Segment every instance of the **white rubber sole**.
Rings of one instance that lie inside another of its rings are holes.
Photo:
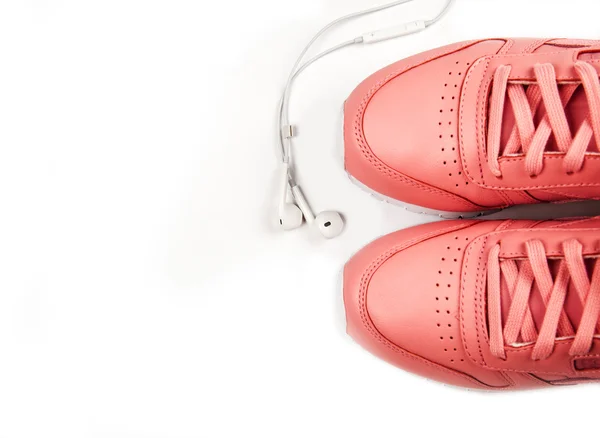
[[[354,185],[358,187],[376,199],[393,205],[401,207],[408,211],[419,214],[434,215],[444,219],[470,219],[492,214],[501,210],[492,210],[477,212],[450,212],[431,209],[403,202],[386,196],[374,191],[359,181],[347,172],[348,177]]]

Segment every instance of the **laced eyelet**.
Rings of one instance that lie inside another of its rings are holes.
[[[543,171],[545,153],[552,153],[550,134],[554,137],[555,149],[565,154],[563,171],[570,170],[569,176],[581,171],[589,145],[593,139],[591,133],[598,139],[600,128],[597,112],[597,101],[600,90],[597,71],[591,63],[577,60],[575,67],[578,78],[573,81],[564,81],[557,69],[552,63],[538,63],[533,66],[535,79],[528,83],[524,83],[511,76],[511,65],[499,65],[494,73],[488,107],[487,136],[487,159],[490,170],[497,175],[499,171],[499,160],[505,156],[526,155],[525,164],[529,172],[533,171],[539,174]],[[589,111],[578,127],[573,127],[569,119],[570,106],[579,105],[574,97],[580,91],[588,102]],[[515,121],[507,141],[503,132],[506,109],[510,104]],[[579,133],[573,136],[573,128]],[[544,115],[541,108],[545,109]],[[532,179],[536,176],[530,175]]]
[[[526,255],[519,267],[515,259],[503,259],[498,243],[489,251],[487,271],[488,313],[489,344],[492,355],[497,358],[504,357],[510,352],[512,347],[520,347],[519,338],[534,344],[531,359],[539,363],[552,357],[558,339],[575,336],[568,355],[573,356],[584,356],[593,348],[595,335],[591,328],[595,329],[598,322],[598,316],[595,311],[589,311],[597,304],[589,298],[583,308],[582,318],[577,325],[566,312],[566,299],[571,280],[576,285],[581,266],[587,279],[584,285],[579,285],[580,290],[598,298],[598,290],[591,286],[600,276],[600,263],[597,259],[591,273],[587,271],[583,244],[576,239],[572,239],[562,242],[562,258],[556,262],[541,240],[534,239],[525,241]],[[529,300],[535,282],[543,296],[546,295],[550,304],[546,309],[540,331],[536,327]],[[509,305],[509,317],[504,321],[502,307],[505,287],[513,298]],[[557,276],[552,277],[552,262],[557,264]]]

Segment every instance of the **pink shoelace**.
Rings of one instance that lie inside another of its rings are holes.
[[[555,69],[552,64],[540,64],[533,66],[537,84],[509,83],[511,66],[501,66],[495,72],[490,104],[488,135],[488,165],[493,174],[498,177],[502,176],[499,162],[500,156],[526,155],[525,167],[533,178],[543,170],[543,158],[549,143],[550,137],[553,133],[559,153],[565,154],[564,169],[566,173],[571,174],[581,170],[590,141],[595,137],[597,148],[600,148],[600,83],[597,72],[593,66],[588,63],[580,61],[574,65],[582,83],[558,83]],[[589,114],[573,138],[565,110],[575,92],[583,84],[589,108]],[[502,150],[501,143],[503,114],[507,93],[513,110],[516,122],[508,142]],[[545,109],[545,116],[536,128],[534,120],[543,105]]]
[[[569,354],[575,356],[586,354],[591,350],[597,327],[600,329],[600,261],[593,260],[593,272],[590,280],[581,243],[576,240],[569,240],[562,243],[564,258],[548,257],[543,243],[539,239],[526,242],[527,257],[519,260],[500,258],[500,244],[496,245],[490,252],[488,260],[488,314],[491,353],[496,357],[506,359],[506,346],[533,345],[532,360],[544,360],[552,354],[557,339],[574,339]],[[541,327],[537,330],[530,306],[530,297],[535,285],[546,307]],[[578,324],[569,318],[564,306],[568,291],[575,291],[584,311]],[[510,305],[505,322],[502,317],[502,294],[508,294]],[[549,263],[551,259],[558,263],[554,279]]]

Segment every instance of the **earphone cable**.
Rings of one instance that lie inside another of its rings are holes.
[[[277,125],[279,128],[279,137],[281,148],[282,160],[285,164],[289,163],[291,151],[290,152],[291,140],[292,139],[284,137],[283,128],[289,124],[289,116],[287,111],[289,100],[289,95],[291,91],[291,86],[287,86],[285,91],[280,101]],[[331,48],[326,50],[312,58],[301,66],[297,70],[292,77],[292,82],[297,77],[310,66],[324,57],[332,53],[342,49],[362,42],[362,38],[357,38],[337,45]]]
[[[291,90],[293,81],[304,71],[314,63],[328,55],[353,45],[359,44],[363,42],[363,38],[359,37],[334,46],[320,53],[309,60],[302,64],[302,62],[310,49],[323,34],[333,27],[343,22],[389,9],[404,4],[408,3],[415,0],[396,0],[396,1],[383,5],[346,15],[331,22],[321,29],[310,41],[305,47],[296,61],[286,83],[282,97],[280,101],[277,122],[281,159],[283,163],[289,164],[291,160],[291,138],[294,136],[293,129],[289,122],[289,103]],[[441,12],[434,19],[423,21],[424,27],[428,27],[438,22],[448,11],[455,0],[448,0]],[[290,174],[289,179],[293,186],[293,176]]]
[[[304,48],[294,64],[293,68],[289,75],[279,104],[277,122],[279,144],[280,148],[281,160],[288,170],[288,180],[290,187],[294,187],[295,183],[291,165],[292,139],[295,135],[294,128],[289,121],[289,104],[292,85],[294,80],[311,65],[328,55],[354,45],[364,43],[372,43],[401,36],[420,31],[436,23],[444,17],[455,0],[448,0],[440,13],[434,18],[430,20],[421,20],[410,23],[406,23],[398,27],[372,32],[334,46],[320,53],[303,63],[304,59],[311,48],[325,33],[333,27],[343,22],[375,13],[408,3],[415,0],[396,0],[396,1],[346,15],[331,22],[321,29]]]
[[[290,158],[289,153],[289,138],[284,138],[283,128],[289,125],[288,114],[290,89],[293,81],[301,71],[304,71],[307,67],[323,57],[348,46],[362,42],[357,39],[335,46],[314,57],[304,65],[300,66],[310,48],[315,44],[317,40],[331,28],[346,21],[389,9],[412,1],[414,0],[397,0],[393,2],[346,15],[331,22],[321,29],[310,41],[301,52],[294,65],[286,83],[282,99],[278,126],[281,150],[281,158],[284,163],[288,163]]]
[[[456,0],[448,0],[446,4],[440,13],[434,18],[430,20],[426,20],[425,23],[428,27],[436,23],[442,19],[448,12],[450,8],[455,1]]]

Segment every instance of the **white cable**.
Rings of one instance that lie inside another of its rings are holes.
[[[283,128],[289,124],[289,117],[287,109],[289,108],[289,97],[291,90],[291,86],[287,86],[280,101],[277,126],[280,128],[279,136],[282,150],[282,160],[285,164],[289,162],[290,154],[291,139],[283,137]],[[297,70],[291,78],[291,82],[310,66],[324,57],[334,52],[358,43],[362,42],[359,38],[342,43],[322,52],[309,60],[300,67]]]
[[[414,0],[397,0],[387,4],[346,15],[331,22],[321,29],[309,42],[302,51],[294,65],[286,83],[282,99],[282,123],[278,124],[282,157],[282,162],[288,162],[290,158],[286,150],[290,148],[285,146],[286,142],[282,135],[281,131],[284,126],[289,125],[288,112],[289,95],[291,84],[296,76],[297,71],[306,54],[318,39],[331,28],[346,21],[356,18],[392,8]],[[313,59],[315,61],[346,46],[341,47],[337,46],[324,52]]]
[[[446,3],[445,7],[442,10],[434,19],[428,20],[425,21],[427,27],[428,27],[436,23],[442,19],[446,14],[449,10],[455,0],[450,0]]]
[[[293,81],[312,64],[330,54],[356,44],[367,43],[374,43],[418,32],[438,22],[448,11],[455,0],[448,0],[440,13],[434,18],[430,20],[419,20],[382,30],[371,32],[332,47],[324,51],[302,64],[307,53],[319,38],[331,28],[343,22],[389,9],[415,0],[397,0],[386,4],[343,16],[329,23],[316,34],[305,47],[296,61],[286,83],[280,103],[277,121],[279,143],[281,150],[281,159],[284,164],[289,164],[291,159],[291,139],[294,135],[293,130],[289,122],[289,101]],[[290,184],[295,185],[290,172],[289,178]],[[289,128],[288,133],[284,134],[285,128]]]

